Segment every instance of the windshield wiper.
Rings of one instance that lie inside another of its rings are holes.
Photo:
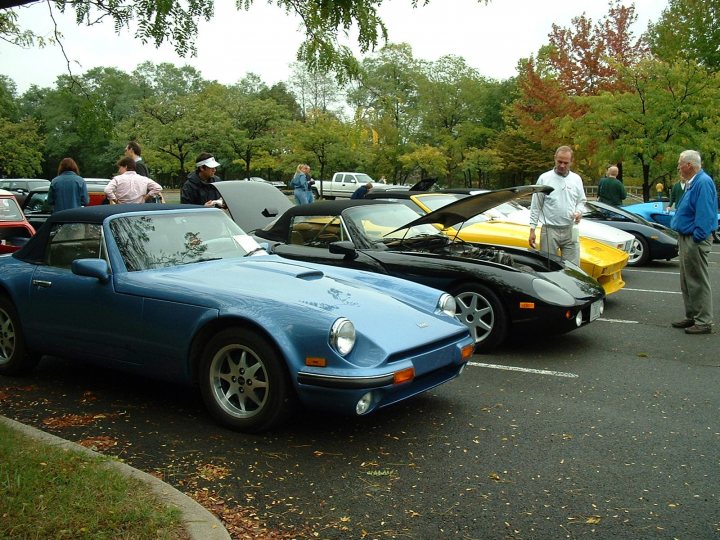
[[[200,258],[189,261],[182,263],[184,265],[197,263],[201,262],[205,262],[218,260],[222,260],[224,258],[220,257],[209,257],[205,258]]]
[[[260,251],[265,251],[265,248],[261,247],[258,247],[245,254],[244,257],[247,257],[252,255]]]

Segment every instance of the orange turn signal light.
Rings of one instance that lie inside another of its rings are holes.
[[[535,303],[533,302],[520,302],[519,304],[519,308],[522,309],[535,309]]]
[[[326,359],[321,357],[306,357],[305,362],[306,366],[319,367],[326,367]]]
[[[413,367],[410,367],[394,373],[393,382],[395,384],[400,384],[408,382],[413,380],[415,376],[415,371]]]
[[[462,361],[466,361],[473,355],[475,346],[473,345],[469,345],[464,347],[461,349],[461,359]]]

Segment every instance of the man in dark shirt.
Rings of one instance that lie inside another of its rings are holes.
[[[615,206],[621,206],[623,201],[627,196],[625,188],[621,181],[617,179],[617,177],[619,171],[617,166],[609,166],[606,172],[606,177],[601,178],[598,184],[598,201],[607,204]]]
[[[188,177],[181,190],[181,195],[180,202],[183,204],[192,204],[208,206],[224,206],[220,193],[213,184],[220,179],[214,174],[219,164],[211,153],[201,153],[196,160],[196,170],[188,175]]]
[[[138,175],[150,178],[149,172],[147,167],[141,156],[142,151],[140,145],[134,141],[130,141],[127,145],[125,149],[125,156],[134,159],[135,163],[135,170]]]

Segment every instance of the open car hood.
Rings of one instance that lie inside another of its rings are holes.
[[[234,180],[228,181],[215,182],[214,186],[218,189],[227,207],[232,219],[248,232],[261,228],[273,221],[293,205],[289,198],[270,183]]]
[[[460,199],[437,210],[429,213],[397,229],[393,232],[423,224],[439,224],[446,228],[463,222],[489,209],[511,200],[536,193],[549,193],[553,191],[553,187],[545,186],[529,185],[489,191]]]

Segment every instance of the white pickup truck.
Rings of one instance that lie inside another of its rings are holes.
[[[338,172],[333,175],[332,180],[316,180],[312,188],[313,193],[317,199],[320,196],[326,199],[345,198],[350,198],[359,187],[369,183],[373,183],[373,189],[382,190],[407,190],[408,186],[385,184],[375,181],[368,174],[357,172]]]

